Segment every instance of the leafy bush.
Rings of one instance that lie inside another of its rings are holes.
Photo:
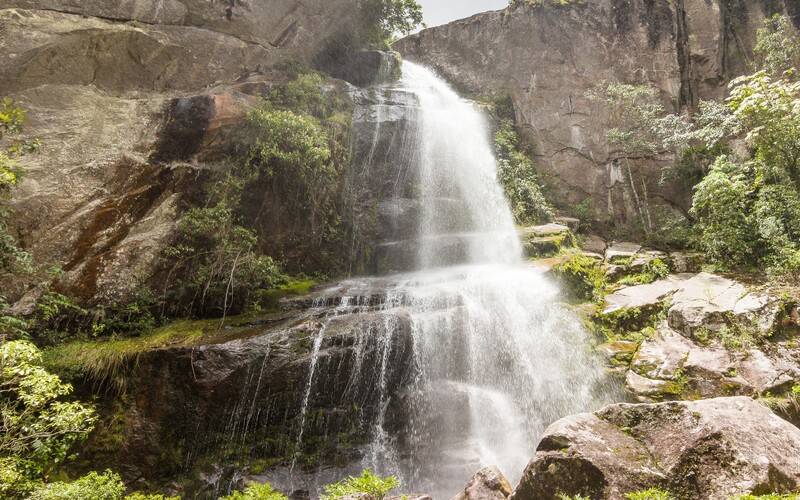
[[[753,159],[745,163],[738,163],[723,155],[718,157],[707,176],[696,186],[693,201],[693,212],[697,218],[700,244],[714,261],[727,267],[740,267],[750,265],[769,267],[774,274],[796,273],[799,269],[798,246],[800,242],[800,203],[800,109],[796,104],[800,96],[800,83],[786,80],[774,80],[764,71],[734,80],[728,104],[731,117],[737,121],[739,130],[743,132],[753,151]]]
[[[522,225],[533,224],[538,224],[551,221],[554,215],[553,210],[543,194],[532,160],[520,149],[520,140],[512,122],[504,119],[495,135],[495,148],[498,165],[498,178],[505,191],[517,223]]]
[[[72,482],[55,482],[43,485],[38,488],[30,495],[29,500],[122,500],[125,493],[125,487],[119,475],[108,470],[103,473],[92,472]]]
[[[356,477],[351,476],[337,483],[326,486],[323,499],[328,500],[336,500],[351,495],[362,493],[367,494],[379,500],[381,500],[392,490],[400,486],[400,482],[396,477],[390,476],[383,478],[373,473],[369,470],[365,469],[360,476]]]
[[[263,484],[251,484],[243,491],[237,491],[227,496],[221,497],[220,500],[286,500],[287,498],[285,494],[275,491],[269,483],[265,483]]]
[[[18,246],[16,239],[9,231],[7,221],[9,217],[8,208],[3,203],[9,195],[11,190],[20,180],[21,171],[16,161],[17,157],[33,151],[38,147],[38,142],[14,142],[6,149],[0,149],[0,281],[9,281],[13,275],[28,274],[34,270],[31,256]],[[22,131],[26,116],[25,111],[20,108],[9,98],[2,98],[0,102],[0,140],[18,134]]]
[[[744,266],[753,261],[758,247],[757,230],[750,210],[750,185],[748,181],[748,173],[739,165],[733,163],[725,156],[721,156],[717,160],[706,177],[695,187],[692,212],[697,219],[696,227],[700,235],[700,242],[711,261],[726,262],[734,266]]]
[[[167,284],[173,286],[167,290],[166,302],[182,305],[187,310],[170,312],[179,314],[224,315],[245,310],[259,288],[269,288],[283,282],[284,278],[274,260],[268,256],[259,254],[256,248],[257,238],[254,232],[238,224],[234,213],[224,200],[211,207],[190,209],[179,221],[177,242],[167,249],[167,255],[176,261],[171,273],[183,270],[182,278],[177,285],[167,280]]]
[[[72,446],[86,437],[93,427],[96,417],[93,409],[80,403],[64,401],[65,397],[71,394],[73,388],[42,368],[42,353],[28,341],[11,341],[0,345],[0,413],[2,417],[0,437],[0,494],[11,497],[22,495],[31,489],[35,484],[68,459]]]

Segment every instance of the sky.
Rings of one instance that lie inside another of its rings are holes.
[[[508,0],[417,0],[420,5],[422,5],[426,24],[430,27],[440,25],[458,19],[464,18],[480,12],[502,9],[508,5]]]

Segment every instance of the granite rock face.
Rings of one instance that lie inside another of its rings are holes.
[[[86,303],[125,301],[137,283],[147,280],[164,245],[169,241],[181,210],[224,155],[226,146],[239,130],[250,107],[286,76],[270,68],[287,60],[311,64],[343,33],[351,33],[360,16],[355,0],[283,0],[220,2],[197,0],[127,0],[119,2],[63,0],[0,0],[0,95],[10,97],[29,114],[24,136],[41,140],[40,152],[23,157],[24,180],[14,191],[15,230],[22,245],[44,263],[59,264],[65,272],[62,289]]]
[[[551,425],[540,443],[536,454],[527,467],[511,498],[517,500],[548,500],[558,498],[558,494],[577,495],[615,500],[625,498],[625,494],[654,487],[669,490],[676,498],[696,499],[729,498],[743,494],[771,492],[794,492],[800,485],[800,430],[777,416],[765,407],[745,396],[686,402],[651,404],[615,404],[591,414],[580,414],[564,418]]]
[[[655,218],[661,210],[684,212],[690,204],[691,186],[659,183],[661,168],[672,159],[665,155],[644,160],[627,159],[607,143],[605,135],[611,121],[609,111],[587,99],[587,92],[603,82],[648,83],[656,87],[669,112],[692,108],[699,100],[722,96],[730,79],[747,71],[756,30],[766,16],[786,12],[800,26],[800,6],[792,0],[733,2],[722,0],[680,0],[675,2],[638,0],[602,0],[585,2],[523,2],[500,11],[489,12],[420,32],[397,42],[394,47],[406,57],[432,66],[461,89],[478,95],[509,94],[513,102],[517,121],[532,140],[537,153],[536,164],[544,180],[550,185],[553,201],[566,210],[589,198],[596,223],[627,227],[641,223],[645,206]]]

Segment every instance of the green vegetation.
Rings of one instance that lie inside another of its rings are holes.
[[[416,28],[423,24],[423,18],[422,7],[414,0],[367,0],[361,4],[362,17],[363,21],[361,39],[363,43],[374,48],[387,48],[397,34],[407,35]]]
[[[590,498],[585,496],[579,495],[573,495],[559,494],[558,496],[558,500],[591,500]]]
[[[763,69],[775,76],[779,76],[791,68],[800,68],[800,42],[796,35],[790,19],[781,15],[775,15],[765,21],[764,26],[757,31],[757,41],[754,51],[756,58],[756,69]]]
[[[275,491],[269,483],[265,483],[263,484],[250,484],[245,490],[234,492],[230,495],[222,497],[219,500],[286,500],[287,498],[285,494]]]
[[[26,116],[25,111],[20,108],[9,98],[2,98],[0,102],[0,140],[11,140],[11,144],[4,149],[0,147],[0,281],[10,284],[2,293],[8,293],[13,286],[12,277],[30,274],[34,271],[33,260],[31,255],[19,247],[16,237],[9,232],[8,223],[10,215],[7,203],[11,190],[20,180],[21,172],[16,159],[24,154],[35,151],[38,147],[38,141],[26,142],[14,139],[22,132]],[[0,294],[0,315],[2,315],[4,297]]]
[[[371,470],[365,469],[360,476],[356,477],[351,476],[339,482],[325,487],[325,493],[322,498],[325,500],[337,500],[347,496],[362,493],[367,494],[379,500],[381,500],[392,490],[400,486],[399,480],[393,476],[382,478],[369,471]]]
[[[28,498],[28,500],[180,500],[177,496],[167,496],[160,494],[153,494],[135,493],[125,496],[126,488],[120,476],[112,471],[107,470],[103,473],[91,472],[71,482],[54,482],[42,485],[35,490]]]
[[[79,500],[98,499],[109,500],[122,499],[125,492],[125,487],[118,475],[110,471],[102,473],[92,472],[72,482],[55,482],[40,486],[29,496],[30,500]]]
[[[0,438],[0,493],[3,497],[15,498],[24,496],[33,490],[71,456],[73,446],[87,437],[94,424],[96,417],[93,409],[82,404],[66,400],[73,388],[43,368],[41,352],[28,341],[11,341],[0,345],[0,412],[2,416]]]
[[[626,500],[671,500],[674,498],[669,492],[656,488],[652,488],[646,490],[629,493],[625,495]]]
[[[800,85],[795,67],[800,59],[800,46],[790,21],[779,15],[768,20],[758,34],[756,57],[761,71],[732,80],[729,97],[723,102],[700,102],[696,113],[690,117],[666,114],[657,92],[648,86],[613,83],[603,84],[587,95],[591,100],[602,105],[611,113],[611,125],[606,138],[632,196],[644,234],[661,241],[683,241],[704,252],[711,263],[720,269],[766,269],[774,276],[792,276],[800,272],[800,109]],[[635,181],[640,161],[655,159],[666,154],[673,154],[678,160],[663,172],[662,180],[695,187],[691,212],[682,215],[683,221],[658,220],[650,211],[646,184]],[[741,141],[749,148],[745,156],[733,154],[730,143]]]
[[[227,170],[210,183],[203,201],[183,214],[176,240],[164,255],[170,264],[165,285],[164,301],[169,315],[175,317],[217,317],[265,308],[275,294],[266,292],[286,286],[290,279],[283,273],[280,257],[308,250],[307,263],[335,271],[342,265],[340,256],[345,234],[341,217],[342,210],[341,178],[349,159],[350,109],[333,90],[322,91],[326,83],[319,74],[296,68],[294,78],[272,90],[266,99],[248,114],[246,134]],[[290,233],[275,225],[275,220],[296,221],[297,230]]]
[[[648,284],[668,276],[670,272],[670,266],[662,259],[658,258],[654,258],[645,263],[641,271],[636,273],[626,275],[617,281],[617,284],[627,286]]]
[[[597,301],[601,300],[606,286],[605,275],[601,262],[596,259],[578,252],[569,252],[565,260],[555,266],[553,270],[560,278],[568,295],[572,298],[580,300],[590,300]]]
[[[512,122],[508,120],[502,120],[494,139],[498,168],[498,178],[505,191],[517,223],[521,225],[539,224],[551,221],[554,215],[553,210],[543,194],[541,186],[537,177],[535,168],[529,154],[523,151],[521,147],[521,142]]]
[[[113,337],[101,340],[77,340],[56,346],[45,351],[44,362],[47,367],[61,374],[87,376],[96,381],[110,383],[119,389],[123,389],[126,382],[124,368],[140,354],[145,351],[168,346],[191,345],[209,333],[219,330],[220,320],[193,321],[185,320],[175,322],[148,333],[135,337]]]

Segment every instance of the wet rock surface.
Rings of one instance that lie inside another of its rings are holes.
[[[666,489],[679,498],[696,499],[729,498],[739,494],[796,491],[800,486],[800,430],[778,417],[765,407],[749,398],[735,397],[686,402],[676,402],[644,405],[616,404],[591,414],[581,414],[561,419],[549,427],[511,498],[518,500],[546,500],[558,498],[558,494],[583,495],[592,498],[623,499],[625,494],[654,487]]]
[[[205,499],[238,486],[243,477],[272,482],[276,488],[292,491],[286,473],[290,466],[306,488],[314,490],[348,473],[357,474],[382,401],[393,402],[384,425],[389,429],[401,428],[406,418],[396,405],[408,384],[413,370],[410,326],[401,314],[393,319],[390,345],[376,332],[386,330],[386,318],[365,300],[353,299],[353,306],[338,305],[329,307],[295,308],[235,327],[224,327],[210,338],[188,347],[168,347],[143,353],[127,367],[128,393],[117,403],[116,412],[122,412],[126,423],[121,438],[126,453],[100,447],[102,437],[89,444],[93,462],[114,465],[131,484],[143,487],[175,481],[183,493]],[[374,377],[384,377],[385,384],[374,384]]]

